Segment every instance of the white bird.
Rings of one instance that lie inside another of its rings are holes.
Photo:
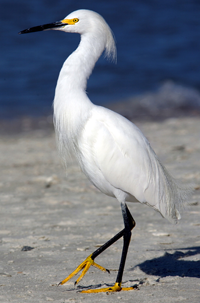
[[[66,60],[60,72],[55,92],[54,107],[54,123],[60,151],[65,161],[73,154],[82,170],[92,183],[103,193],[116,198],[121,206],[124,223],[124,229],[94,252],[82,263],[78,266],[76,270],[59,284],[63,284],[83,269],[82,273],[75,283],[81,280],[91,265],[95,266],[106,272],[106,269],[95,263],[94,259],[103,251],[120,238],[124,239],[122,254],[116,281],[113,287],[98,289],[92,289],[82,292],[95,292],[128,290],[133,288],[122,288],[121,286],[126,257],[131,236],[131,230],[135,227],[135,222],[127,207],[126,202],[138,202],[146,204],[160,212],[162,216],[172,221],[180,220],[179,206],[185,198],[186,191],[172,178],[164,167],[159,161],[148,141],[139,129],[132,123],[121,115],[103,107],[94,105],[87,96],[86,91],[87,82],[96,62],[105,49],[106,57],[116,58],[116,48],[112,33],[108,25],[100,15],[90,10],[76,10],[59,22],[33,27],[19,33],[27,33],[51,29],[60,30],[69,33],[79,33],[81,37],[79,46]]]

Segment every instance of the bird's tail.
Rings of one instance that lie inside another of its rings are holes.
[[[184,185],[181,181],[176,179],[171,176],[163,165],[158,161],[159,163],[159,169],[161,172],[161,178],[159,186],[159,195],[160,201],[159,205],[161,214],[169,220],[169,221],[177,223],[178,220],[181,219],[180,210],[183,209],[184,203],[189,197],[190,196],[192,192],[191,188],[186,185]]]
[[[177,223],[178,220],[181,219],[180,210],[183,209],[184,203],[190,196],[192,192],[191,188],[184,184],[180,181],[174,178],[169,174],[167,170],[160,162],[154,153],[154,157],[151,157],[151,164],[155,173],[150,176],[149,185],[148,189],[146,194],[149,196],[154,197],[155,201],[150,201],[146,204],[150,204],[155,209],[159,211],[161,215],[170,221],[170,222]],[[151,153],[154,151],[152,150],[149,152]]]

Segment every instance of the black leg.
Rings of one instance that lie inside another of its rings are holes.
[[[119,239],[124,235],[125,229],[123,229],[112,238],[100,247],[95,251],[92,253],[91,257],[93,260],[105,250]]]
[[[125,203],[122,203],[121,205],[124,224],[125,228],[118,233],[112,238],[99,248],[95,251],[82,262],[68,277],[58,284],[60,285],[64,284],[81,271],[82,271],[81,275],[79,277],[76,281],[75,284],[77,284],[84,276],[90,267],[90,266],[94,266],[103,271],[109,271],[94,262],[94,259],[105,250],[123,236],[124,240],[123,248],[122,253],[119,269],[115,285],[113,287],[98,289],[93,289],[82,291],[82,293],[92,293],[112,291],[113,292],[123,290],[132,290],[133,288],[134,287],[122,288],[121,289],[121,284],[124,268],[130,240],[131,236],[131,231],[134,227],[136,223],[135,222],[127,207]]]
[[[125,228],[116,235],[97,250],[91,255],[92,260],[93,259],[99,255],[102,252],[116,241],[121,237],[123,236],[124,240],[124,241],[119,269],[117,277],[114,286],[108,288],[94,289],[93,289],[82,291],[82,293],[89,293],[110,292],[114,292],[122,290],[126,291],[135,289],[133,287],[129,287],[123,288],[121,286],[122,278],[126,259],[129,245],[131,237],[131,231],[134,227],[136,223],[135,222],[127,207],[125,203],[121,203],[122,212]]]
[[[93,260],[100,254],[110,246],[118,240],[123,236],[125,236],[126,233],[127,235],[127,229],[128,229],[132,230],[135,226],[136,224],[126,204],[124,204],[124,209],[126,210],[122,210],[122,211],[124,222],[125,228],[118,233],[112,238],[100,247],[95,251],[92,253],[91,257]],[[125,213],[124,215],[123,213],[124,211]],[[125,216],[126,218],[126,219],[124,218]],[[128,225],[127,227],[125,226]],[[126,224],[125,222],[126,220]]]
[[[116,284],[117,282],[120,286],[121,285],[123,273],[125,265],[129,245],[131,237],[131,231],[134,227],[136,223],[135,222],[131,214],[130,213],[128,208],[125,203],[122,203],[121,205],[125,228],[124,229],[124,235],[123,233],[124,241],[123,247],[120,264],[117,277],[116,280]]]

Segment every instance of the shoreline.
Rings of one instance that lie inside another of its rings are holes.
[[[157,121],[162,121],[173,118],[188,118],[186,117],[194,118],[200,116],[200,93],[198,90],[177,84],[171,81],[165,81],[157,90],[148,92],[122,100],[108,103],[101,105],[119,113],[133,122],[144,121],[150,122]],[[49,112],[45,115],[32,116],[28,114],[27,115],[19,116],[14,118],[12,117],[4,119],[0,119],[0,133],[13,133],[26,131],[40,129],[51,130],[53,127],[53,116],[49,109]]]
[[[139,109],[135,110],[135,107],[130,100],[125,103],[122,102],[110,103],[103,106],[106,107],[122,115],[134,123],[143,122],[161,122],[170,119],[189,118],[193,119],[200,117],[200,109],[172,109],[174,110],[168,109],[161,110],[155,112],[151,112],[147,110],[143,112],[143,109]],[[19,133],[27,132],[37,130],[51,131],[54,130],[53,119],[53,114],[49,114],[45,116],[32,116],[28,115],[14,118],[6,119],[0,119],[0,134],[3,135],[13,135]]]
[[[126,99],[108,103],[101,105],[117,112],[133,122],[137,122],[142,121],[146,122],[163,121],[174,118],[191,118],[200,117],[200,92],[195,89],[176,84],[168,80],[155,91],[149,92],[144,92],[143,94],[131,97]],[[45,115],[37,116],[25,115],[16,117],[12,117],[4,119],[0,119],[0,133],[14,133],[40,129],[47,130],[53,130],[53,115],[50,111]]]

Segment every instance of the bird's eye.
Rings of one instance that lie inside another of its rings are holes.
[[[73,21],[75,23],[76,23],[80,20],[78,18],[74,18]]]

